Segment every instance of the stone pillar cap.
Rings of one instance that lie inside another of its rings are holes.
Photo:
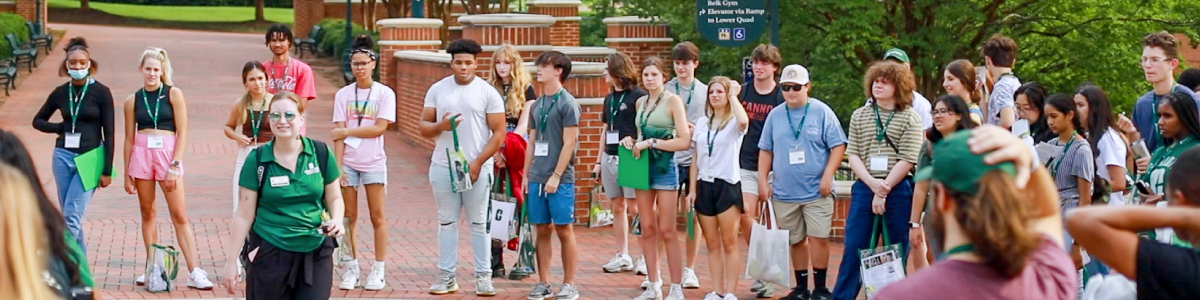
[[[472,26],[517,26],[540,27],[548,27],[554,24],[557,20],[553,17],[548,15],[522,14],[517,14],[508,13],[504,14],[486,14],[468,15],[457,18],[459,22],[465,25]]]
[[[392,18],[388,19],[377,20],[376,25],[382,28],[439,28],[443,25],[443,21],[439,19],[423,18]]]
[[[657,21],[656,19],[644,18],[639,17],[635,16],[624,16],[622,17],[612,17],[606,18],[602,21],[607,25],[620,24],[649,24],[653,23]]]
[[[527,4],[531,6],[550,7],[575,7],[583,5],[582,1],[578,0],[532,0]]]

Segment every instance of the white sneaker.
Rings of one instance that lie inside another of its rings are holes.
[[[705,295],[703,299],[702,297],[702,300],[723,300],[723,298],[717,294],[718,293],[714,291]]]
[[[579,298],[578,286],[574,285],[565,283],[560,287],[560,289],[555,296],[557,300],[575,300]]]
[[[649,276],[646,276],[644,280],[641,284],[640,286],[642,289],[646,289],[652,285],[650,284],[654,284],[656,283],[659,290],[661,290],[662,286],[662,281],[661,276],[658,276],[656,282],[653,282],[649,280]]]
[[[342,276],[342,282],[338,286],[339,289],[346,290],[351,290],[358,286],[359,286],[360,280],[361,271],[358,263],[355,259],[355,261],[350,261],[345,263],[346,270]]]
[[[756,292],[756,298],[773,298],[774,296],[775,289],[772,284],[768,283],[764,283],[764,285],[761,289]]]
[[[496,292],[494,288],[492,279],[490,274],[484,273],[476,274],[476,295],[479,296],[488,297],[495,296]]]
[[[628,272],[633,270],[633,263],[632,258],[628,255],[620,253],[617,253],[609,262],[602,266],[604,271],[608,273]]]
[[[683,288],[692,289],[698,289],[700,286],[699,280],[694,270],[690,268],[684,267],[683,269],[682,282],[681,284]]]
[[[728,293],[721,299],[724,300],[738,300],[738,298],[732,293]]]
[[[365,284],[363,285],[365,290],[374,291],[382,290],[386,286],[385,273],[385,266],[383,262],[372,262],[371,272],[368,276]]]
[[[648,288],[640,295],[633,299],[635,300],[662,300],[661,286],[661,282],[657,283],[652,283],[647,286],[654,286],[657,288]]]
[[[645,258],[644,256],[641,256],[637,262],[634,269],[635,269],[635,274],[638,275],[646,275],[647,273],[647,268]]]
[[[669,295],[664,299],[669,300],[685,300],[682,290],[682,286],[679,284],[673,284],[670,286]]]
[[[135,284],[139,286],[141,286],[145,285],[146,281],[146,275],[144,274],[140,274],[135,280]]]
[[[201,268],[197,267],[192,270],[188,277],[187,286],[190,287],[201,290],[209,290],[213,289],[213,284],[208,278],[208,273]]]

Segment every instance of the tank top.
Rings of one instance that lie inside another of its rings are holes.
[[[265,115],[268,111],[263,111],[263,115],[261,121],[257,137],[256,143],[264,143],[273,139],[273,134],[270,128],[269,123]],[[242,124],[241,129],[242,134],[248,137],[255,138],[253,128],[254,123],[259,122],[259,120],[255,119],[257,113],[253,112],[249,108],[246,112],[247,116],[246,121]]]
[[[661,101],[657,98],[648,98],[639,110],[636,121],[639,128],[644,127],[651,127],[671,130],[675,130],[675,124],[671,115],[667,113],[669,98],[674,95],[667,92],[662,92]],[[653,108],[653,110],[648,113],[644,111],[646,107],[657,102]]]
[[[147,129],[154,129],[170,131],[175,131],[175,121],[169,93],[171,86],[164,85],[158,90],[153,92],[141,90],[135,93],[135,120],[138,130]],[[150,98],[149,102],[143,95]],[[155,121],[157,116],[157,127]]]

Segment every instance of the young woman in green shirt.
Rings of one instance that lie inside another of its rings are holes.
[[[304,102],[292,92],[281,92],[272,99],[268,116],[274,140],[251,152],[240,176],[240,202],[232,228],[226,262],[222,282],[231,294],[236,286],[236,259],[245,258],[247,267],[247,299],[329,299],[332,282],[332,253],[336,243],[333,238],[343,233],[344,205],[338,183],[340,173],[331,150],[324,144],[301,136],[298,131],[305,126]]]
[[[1197,106],[1190,96],[1181,92],[1172,92],[1163,98],[1157,108],[1158,121],[1157,126],[1161,134],[1163,146],[1156,149],[1151,156],[1149,166],[1144,173],[1139,176],[1139,181],[1146,185],[1150,190],[1151,194],[1138,192],[1142,203],[1164,207],[1168,205],[1163,196],[1168,171],[1174,164],[1179,156],[1186,150],[1200,144],[1200,119],[1197,112]],[[1155,239],[1165,243],[1182,244],[1174,235],[1170,227],[1155,230]]]

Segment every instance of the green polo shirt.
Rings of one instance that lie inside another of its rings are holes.
[[[321,215],[324,210],[324,197],[325,185],[335,182],[340,176],[332,150],[328,151],[328,168],[319,167],[312,141],[304,137],[302,151],[297,160],[297,166],[293,172],[285,168],[275,161],[272,141],[248,154],[248,161],[241,171],[239,185],[252,190],[258,190],[259,178],[257,172],[257,164],[253,163],[258,151],[262,151],[260,161],[267,164],[263,179],[264,188],[258,201],[256,215],[252,228],[261,238],[277,247],[288,251],[305,253],[313,251],[324,242],[325,236],[318,230],[321,223]],[[286,177],[286,183],[282,181]]]

